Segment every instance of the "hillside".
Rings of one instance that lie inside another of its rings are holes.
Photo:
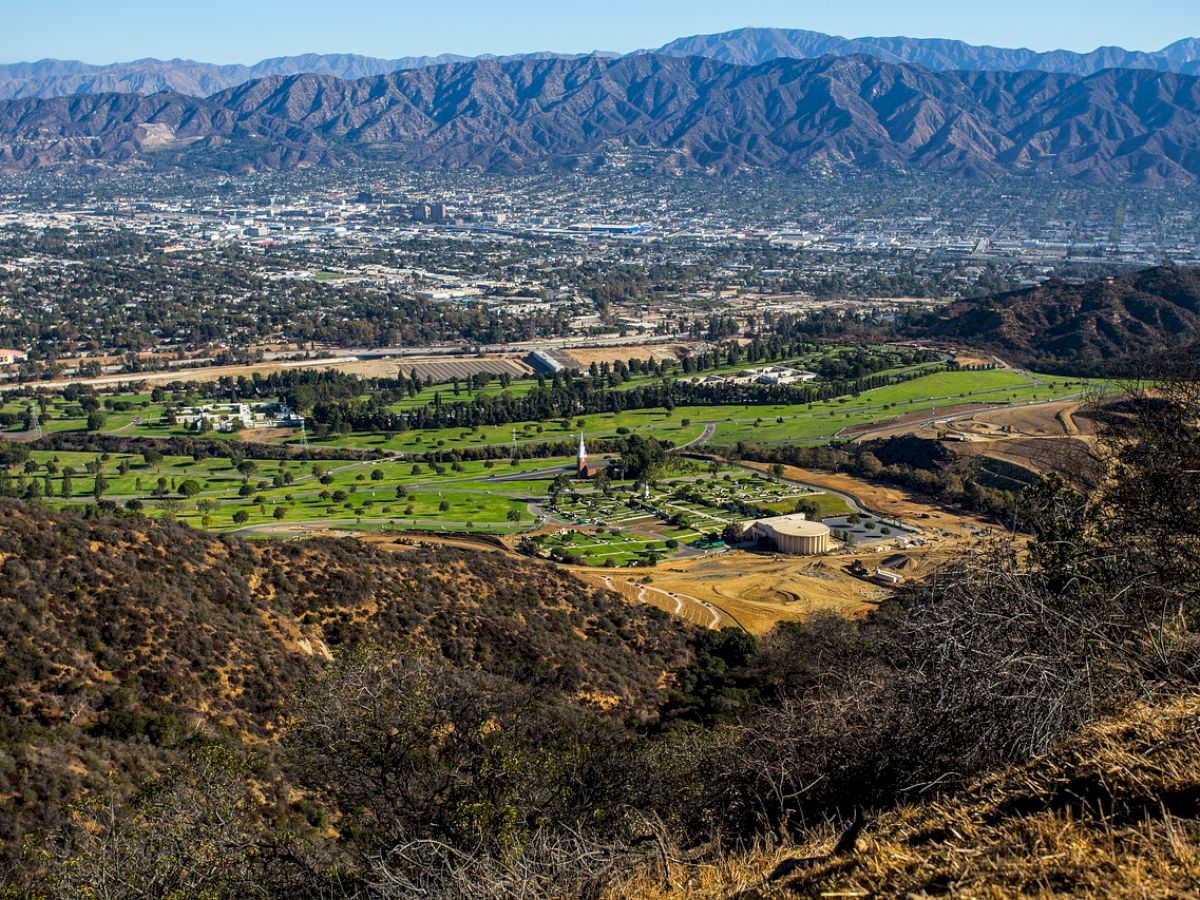
[[[659,883],[629,883],[611,896],[714,898],[736,896],[745,900],[801,896],[881,897],[946,895],[972,897],[1052,896],[1089,897],[1160,897],[1192,895],[1200,888],[1200,764],[1200,697],[1193,695],[1138,707],[1097,724],[1039,758],[981,779],[959,794],[890,811],[866,822],[852,849],[836,850],[840,832],[815,828],[809,840],[770,853],[731,858],[722,866],[676,872],[676,884],[691,876],[688,889],[665,891]]]
[[[797,172],[815,164],[916,170],[985,178],[1014,174],[1068,177],[1097,182],[1192,182],[1200,175],[1200,158],[1190,150],[1200,142],[1200,78],[1143,70],[1108,70],[1086,77],[1045,73],[937,72],[862,56],[808,60],[779,59],[753,68],[696,58],[645,55],[614,59],[597,57],[507,62],[483,61],[425,68],[351,81],[316,75],[262,78],[203,99],[176,94],[103,94],[0,102],[0,171],[91,163],[181,165],[237,170],[328,164],[354,159],[385,159],[421,167],[463,166],[507,172],[545,163],[584,168],[631,157],[661,170],[697,169],[724,173],[750,168]]]
[[[375,646],[421,651],[457,670],[486,674],[595,709],[615,707],[633,717],[658,703],[662,676],[686,658],[686,627],[647,607],[634,607],[552,568],[500,554],[421,549],[379,550],[355,541],[254,542],[213,536],[171,523],[141,519],[80,519],[1,501],[0,506],[0,822],[0,858],[23,829],[62,809],[61,798],[113,771],[117,779],[158,767],[187,734],[219,736],[253,744],[273,740],[294,692],[333,656]]]
[[[1010,362],[1042,371],[1067,371],[1075,373],[1128,369],[1130,360],[1151,351],[1200,337],[1200,270],[1163,266],[1075,284],[1053,279],[1035,287],[1009,292],[982,300],[965,300],[953,304],[919,329],[922,336],[962,341],[997,353]]]

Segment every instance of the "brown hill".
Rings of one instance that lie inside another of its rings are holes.
[[[410,648],[444,660],[457,669],[482,672],[577,703],[634,715],[659,701],[661,679],[686,658],[687,627],[648,607],[637,607],[546,565],[497,554],[444,550],[385,551],[350,540],[259,542],[214,537],[176,524],[133,518],[81,518],[0,502],[0,858],[27,826],[66,812],[61,799],[112,774],[119,781],[152,772],[187,734],[222,736],[238,744],[271,741],[293,693],[332,654],[364,647]]]
[[[1200,337],[1200,269],[1162,266],[1076,284],[1054,279],[1032,288],[1015,291],[980,300],[965,300],[953,304],[921,328],[923,336],[960,340],[997,353],[1011,362],[1045,371],[1066,371],[1082,374],[1129,366],[1132,357]]]

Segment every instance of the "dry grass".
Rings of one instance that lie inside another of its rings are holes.
[[[999,409],[975,416],[964,424],[967,428],[977,427],[980,432],[993,431],[1028,437],[1052,437],[1072,435],[1078,433],[1073,416],[1080,406],[1080,401],[1070,401]]]
[[[1200,895],[1200,695],[1142,707],[1098,724],[1044,757],[986,778],[962,794],[905,807],[869,820],[853,852],[832,854],[837,835],[827,826],[816,828],[808,840],[794,847],[748,853],[714,865],[672,864],[668,890],[661,865],[614,888],[609,897],[675,898],[876,897],[950,895],[960,897],[1179,897]],[[788,873],[771,879],[778,869]]]
[[[599,364],[606,363],[626,362],[631,359],[662,361],[675,361],[688,346],[684,344],[649,344],[645,345],[630,345],[602,348],[567,347],[569,355],[586,367],[593,362]]]

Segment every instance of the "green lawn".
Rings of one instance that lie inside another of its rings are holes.
[[[101,454],[81,452],[35,451],[30,455],[34,471],[23,476],[45,494],[46,474],[52,469],[46,501],[51,506],[75,506],[93,501],[96,478],[89,466],[98,462],[107,487],[102,496],[120,503],[138,499],[150,515],[170,514],[189,523],[219,528],[275,522],[275,509],[283,508],[286,521],[381,519],[417,521],[430,528],[440,523],[457,528],[484,526],[510,530],[534,522],[526,501],[548,489],[549,479],[507,482],[499,478],[556,464],[565,466],[570,460],[525,460],[515,465],[479,462],[440,466],[394,461],[381,462],[335,461],[252,461],[253,469],[243,474],[228,459],[212,457],[198,462],[189,457],[168,456],[149,466],[140,454]],[[70,497],[61,497],[64,469],[75,469],[69,480]],[[194,482],[199,492],[186,498],[181,491],[187,482]],[[239,510],[247,514],[246,522],[233,522]]]
[[[169,456],[149,466],[141,455],[34,451],[29,472],[13,469],[12,476],[35,482],[52,506],[94,502],[95,475],[88,468],[98,462],[107,487],[102,496],[120,503],[139,499],[150,515],[172,514],[187,522],[220,529],[275,521],[275,510],[283,509],[283,521],[325,521],[382,527],[398,521],[408,527],[511,531],[534,522],[526,504],[547,494],[556,471],[572,465],[572,457],[433,465],[399,461],[254,461],[248,471],[238,471],[228,459]],[[580,430],[591,440],[635,433],[683,444],[701,435],[707,422],[716,425],[715,443],[814,443],[827,441],[849,426],[890,420],[910,413],[970,403],[1022,403],[1073,396],[1101,386],[1100,382],[1045,376],[1026,377],[1013,371],[942,372],[835,400],[811,404],[695,406],[588,415],[538,423],[378,434],[338,435],[320,443],[327,447],[381,449],[412,454],[510,445],[515,431],[518,447],[550,442],[573,444]],[[652,491],[651,504],[682,519],[679,534],[714,531],[736,515],[722,508],[728,502],[760,502],[764,513],[790,512],[803,493],[743,474],[708,477],[683,459]],[[589,496],[590,487],[575,486],[578,499],[562,498],[559,515],[616,525],[653,518],[649,510],[637,509],[633,494],[617,491],[611,499]],[[132,409],[108,411],[103,433],[166,436],[183,432],[159,424],[164,406],[143,393],[104,399]],[[43,424],[45,431],[83,429],[87,420],[77,402],[50,401]],[[823,516],[846,513],[843,502],[831,495],[812,494]],[[61,497],[63,469],[73,467],[69,497]],[[6,400],[4,411],[20,415],[28,401]],[[433,389],[425,388],[412,404],[431,400]],[[511,480],[511,476],[548,470],[529,480]],[[675,491],[693,484],[695,493],[676,498]],[[185,483],[195,481],[195,495],[183,497]],[[514,390],[529,390],[532,379],[514,383]],[[187,403],[193,399],[175,396],[171,402]],[[240,511],[245,522],[232,521]]]
[[[561,535],[550,535],[537,538],[535,542],[542,551],[551,555],[569,554],[580,559],[587,565],[624,567],[647,560],[649,555],[667,556],[674,552],[664,540],[649,538],[626,532],[592,534],[574,531],[569,531]]]
[[[525,422],[493,426],[482,426],[476,429],[451,428],[409,431],[389,436],[381,433],[354,433],[347,435],[335,435],[323,440],[309,439],[314,446],[380,449],[393,452],[422,453],[481,447],[506,447],[512,444],[515,433],[518,446],[548,443],[576,441],[581,429],[587,438],[619,437],[617,428],[682,444],[701,436],[704,427],[695,420],[683,426],[683,420],[696,415],[697,408],[681,408],[669,414],[662,409],[637,410],[618,413],[573,417],[565,428],[560,420],[541,422]]]
[[[1103,381],[1040,376],[1043,384],[1035,385],[1017,373],[1006,371],[983,371],[979,372],[942,372],[864,392],[857,396],[801,406],[753,407],[753,417],[743,412],[718,423],[714,443],[747,442],[765,444],[826,442],[848,427],[887,421],[913,413],[973,403],[1012,404],[1067,398],[1103,386]]]

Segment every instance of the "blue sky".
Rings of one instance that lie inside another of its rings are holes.
[[[571,53],[597,49],[624,51],[660,45],[675,37],[752,25],[804,28],[847,36],[886,35],[957,38],[968,42],[1047,49],[1089,50],[1101,44],[1117,44],[1133,49],[1154,50],[1179,38],[1200,35],[1199,0],[1090,0],[1010,0],[987,4],[974,0],[885,0],[722,0],[604,0],[595,3],[576,0],[319,0],[152,0],[0,0],[0,62],[56,57],[106,62],[145,57],[186,57],[215,62],[251,62],[266,57],[307,52],[350,52],[389,57],[450,52],[468,54],[552,50]]]

